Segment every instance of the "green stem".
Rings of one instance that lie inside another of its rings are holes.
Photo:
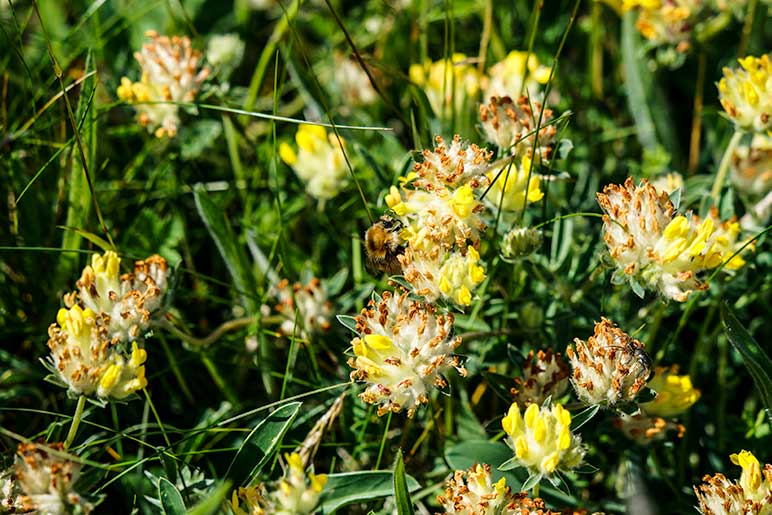
[[[711,197],[715,204],[718,204],[719,197],[722,186],[725,181],[732,155],[740,140],[743,134],[741,131],[737,130],[736,129],[722,157],[711,191]]]
[[[391,420],[393,413],[392,411],[389,411],[386,422],[383,435],[381,442],[377,460],[375,465],[374,470],[379,470],[381,461],[386,442]]]
[[[540,484],[541,483],[536,483],[533,487],[532,492],[533,498],[537,498],[539,496]]]
[[[74,440],[76,436],[79,425],[81,420],[85,405],[86,398],[85,395],[81,395],[78,400],[75,413],[72,420],[68,434],[64,443],[64,450],[68,449]]]

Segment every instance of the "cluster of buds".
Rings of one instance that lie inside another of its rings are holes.
[[[732,454],[730,458],[733,464],[741,466],[742,470],[740,481],[732,481],[719,472],[712,476],[706,474],[703,479],[703,484],[693,487],[698,500],[700,512],[705,515],[732,515],[736,514],[753,515],[767,515],[772,512],[772,465],[766,463],[762,469],[757,458],[749,451],[743,450],[738,454]]]
[[[450,368],[454,368],[463,376],[466,372],[459,359],[453,352],[461,343],[461,338],[452,336],[454,318],[452,314],[438,314],[433,306],[408,299],[407,292],[397,295],[384,291],[382,298],[370,301],[369,305],[355,318],[357,336],[351,341],[355,357],[348,361],[353,369],[350,379],[364,381],[369,385],[359,396],[365,402],[378,405],[378,414],[407,410],[408,417],[412,417],[417,407],[428,402],[428,392],[431,387],[443,388],[447,385],[443,376]]]
[[[327,475],[306,472],[304,463],[298,453],[285,454],[285,468],[283,477],[274,484],[248,487],[241,487],[232,493],[230,507],[236,515],[309,515],[316,512],[321,492],[327,481]]]
[[[77,284],[78,291],[65,295],[64,300],[67,307],[59,310],[56,321],[48,328],[51,367],[73,394],[121,399],[146,386],[145,369],[146,351],[140,346],[149,327],[152,314],[160,307],[167,282],[167,262],[157,254],[135,264],[133,273],[119,274],[120,258],[111,250],[102,255],[93,254],[90,266],[85,267]]]
[[[459,307],[471,305],[474,288],[485,279],[485,272],[479,261],[480,234],[487,228],[481,216],[484,207],[475,193],[489,182],[484,173],[492,153],[473,144],[467,145],[456,135],[449,146],[441,137],[436,136],[437,147],[432,151],[424,150],[421,162],[416,163],[412,172],[402,181],[401,188],[392,187],[385,200],[402,226],[399,239],[407,245],[404,254],[399,257],[405,279],[410,283],[416,293],[431,303],[442,297]]]
[[[423,64],[412,64],[409,69],[409,77],[412,82],[423,89],[435,114],[441,116],[453,112],[459,113],[464,111],[465,103],[479,92],[480,78],[475,67],[467,62],[467,56],[461,53],[455,53],[451,57],[433,62],[428,60]]]
[[[457,470],[447,480],[444,494],[437,497],[437,501],[443,508],[445,514],[501,515],[558,515],[558,512],[554,512],[547,509],[542,498],[530,499],[525,492],[513,494],[507,485],[504,476],[494,483],[491,474],[491,467],[486,464],[477,464],[466,470]]]
[[[640,391],[646,384],[651,372],[649,359],[642,344],[631,337],[607,319],[602,318],[601,322],[595,324],[594,335],[589,337],[586,342],[575,337],[573,348],[569,345],[566,352],[573,369],[571,381],[579,399],[588,404],[609,408],[615,408],[621,404],[633,402]]]
[[[569,369],[560,353],[554,353],[551,348],[545,351],[539,350],[535,355],[533,350],[529,352],[523,370],[523,375],[514,379],[515,385],[510,391],[517,405],[527,406],[534,403],[540,406],[548,397],[559,398],[568,388]]]
[[[700,391],[694,388],[689,375],[678,375],[678,368],[675,364],[672,368],[657,367],[654,378],[649,381],[648,385],[657,395],[653,401],[639,404],[640,411],[632,415],[619,412],[619,417],[614,420],[614,424],[625,436],[642,444],[647,444],[653,441],[664,439],[668,433],[675,432],[678,438],[682,437],[686,427],[672,419],[688,410],[700,398]]]
[[[143,45],[142,50],[133,54],[141,67],[141,78],[139,82],[133,82],[126,77],[122,78],[117,93],[119,98],[135,105],[139,123],[160,138],[165,136],[172,137],[176,135],[179,123],[178,106],[172,102],[193,102],[202,83],[209,76],[209,69],[205,67],[198,69],[202,56],[200,52],[192,48],[190,38],[174,36],[175,37],[160,36],[156,31],[149,31],[145,34],[152,42]]]
[[[766,54],[759,58],[748,56],[737,60],[742,67],[738,69],[723,68],[723,76],[718,84],[719,97],[721,104],[729,117],[735,124],[737,128],[752,132],[764,132],[772,129],[772,81],[772,63],[770,63],[770,55]]]
[[[23,443],[18,446],[14,464],[7,470],[0,474],[0,513],[38,513],[43,514],[90,513],[93,509],[93,505],[74,490],[74,486],[80,475],[80,464],[62,457],[64,446],[60,443],[40,445],[29,443]]]
[[[643,289],[658,291],[666,298],[684,302],[693,291],[707,289],[708,285],[698,280],[698,273],[716,268],[726,261],[742,244],[737,241],[741,227],[734,219],[723,222],[719,220],[717,209],[713,208],[704,220],[696,215],[676,215],[675,209],[667,193],[658,191],[644,179],[638,187],[629,177],[623,185],[607,185],[602,193],[597,194],[598,202],[603,210],[604,236],[611,257],[619,268],[612,281],[618,283],[628,280],[638,295],[643,295]],[[746,262],[737,254],[725,264],[724,270],[737,270]]]
[[[543,239],[543,232],[539,229],[528,227],[515,227],[507,232],[502,239],[500,250],[501,257],[507,262],[514,262],[515,260],[529,256],[538,250],[542,243]]]
[[[570,431],[571,415],[561,404],[555,403],[551,407],[544,405],[540,407],[534,403],[530,404],[522,415],[519,406],[515,401],[510,407],[507,414],[502,420],[502,428],[508,436],[506,442],[514,450],[516,459],[521,466],[527,468],[530,474],[549,478],[557,471],[568,471],[574,469],[582,462],[585,452],[581,444],[581,438]]]
[[[345,185],[348,171],[344,154],[345,146],[345,141],[331,132],[329,134],[323,126],[308,124],[300,124],[294,138],[298,147],[297,151],[287,143],[280,143],[279,152],[281,159],[294,170],[296,174],[305,184],[307,193],[318,200],[325,201],[335,197]]]
[[[484,92],[484,100],[493,97],[518,97],[522,95],[527,95],[533,98],[539,97],[539,90],[549,80],[550,68],[541,64],[537,56],[524,51],[513,50],[509,53],[504,60],[492,65],[488,71],[487,76],[482,78],[482,88]]]
[[[327,290],[318,278],[313,278],[305,285],[297,283],[290,285],[287,279],[281,280],[275,288],[273,294],[277,299],[277,303],[274,307],[275,311],[283,318],[279,331],[285,336],[298,335],[304,338],[316,333],[326,332],[331,328],[330,319],[332,315],[332,304],[328,299]]]

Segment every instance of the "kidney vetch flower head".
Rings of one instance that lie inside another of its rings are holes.
[[[493,482],[491,474],[491,467],[487,464],[476,464],[467,470],[457,470],[447,480],[444,494],[437,497],[438,502],[447,514],[472,515],[558,515],[558,512],[547,510],[543,500],[538,498],[532,499],[528,497],[526,493],[513,494],[506,484],[506,478],[502,477],[499,481]]]
[[[517,98],[525,93],[533,98],[539,97],[541,87],[549,81],[550,68],[541,64],[537,56],[526,51],[512,50],[503,60],[491,66],[482,81],[484,93],[483,99],[487,101],[492,96]]]
[[[193,49],[189,38],[176,36],[172,37],[162,36],[154,31],[147,31],[146,35],[152,42],[143,45],[142,49],[134,54],[142,69],[140,82],[133,82],[126,77],[122,78],[117,93],[119,98],[135,105],[138,115],[138,121],[157,137],[175,137],[179,125],[178,106],[169,102],[193,102],[202,83],[209,76],[209,69],[205,67],[199,69],[202,54],[198,51]]]
[[[551,349],[541,350],[535,353],[532,349],[526,358],[523,368],[523,376],[514,378],[515,386],[509,390],[515,401],[520,405],[526,406],[532,403],[540,405],[549,397],[558,398],[567,390],[569,381],[569,370],[560,353],[556,353]]]
[[[704,475],[703,484],[693,487],[699,502],[699,511],[705,515],[769,515],[772,511],[772,465],[766,463],[762,469],[758,460],[752,453],[743,449],[739,454],[733,454],[729,457],[733,463],[742,467],[742,473],[739,481],[731,481],[722,474],[717,472],[714,476]]]
[[[311,124],[300,124],[296,133],[295,138],[298,148],[297,152],[288,144],[283,142],[279,148],[279,154],[283,161],[292,168],[300,179],[305,183],[308,194],[317,199],[323,201],[334,198],[345,185],[348,170],[341,145],[345,150],[345,141],[341,138],[339,144],[338,139],[334,133],[328,133],[324,127]]]
[[[481,125],[486,140],[496,145],[499,149],[500,157],[508,155],[528,156],[532,158],[534,141],[536,137],[535,127],[541,116],[540,127],[538,133],[538,145],[536,149],[537,161],[549,161],[557,133],[556,125],[547,123],[555,119],[552,109],[543,109],[540,102],[523,95],[514,101],[509,96],[499,97],[495,96],[487,98],[487,103],[479,105],[479,113]]]
[[[435,62],[428,60],[423,64],[414,64],[409,67],[409,79],[418,86],[423,88],[435,115],[441,116],[449,111],[458,113],[463,111],[465,101],[476,95],[479,90],[479,76],[475,67],[467,63],[466,54],[456,53],[449,58],[439,60]]]
[[[764,133],[755,133],[748,145],[741,145],[733,152],[731,164],[731,179],[733,184],[738,191],[755,199],[765,197],[772,189],[772,137]]]
[[[573,368],[571,381],[580,400],[588,404],[612,408],[624,403],[632,402],[646,384],[651,372],[649,359],[645,352],[645,347],[639,341],[632,338],[606,318],[602,318],[601,322],[595,324],[594,335],[589,337],[586,342],[575,337],[573,349],[570,345],[565,350]]]
[[[462,376],[467,373],[459,358],[452,353],[461,343],[461,338],[452,336],[454,318],[452,314],[438,314],[432,305],[410,300],[406,291],[399,295],[386,291],[381,297],[370,301],[368,307],[355,317],[357,336],[351,341],[355,357],[349,360],[349,366],[355,369],[351,374],[352,380],[365,381],[368,385],[365,391],[360,394],[360,398],[369,404],[378,404],[378,414],[407,410],[408,417],[412,417],[416,409],[422,404],[428,403],[428,391],[430,387],[444,388],[447,384],[442,375],[454,367]]]
[[[22,443],[18,445],[14,464],[8,469],[0,473],[0,513],[36,513],[43,514],[90,513],[93,509],[93,505],[73,489],[80,476],[80,464],[60,456],[65,451],[62,443],[35,444],[31,443]]]
[[[769,53],[760,57],[748,56],[737,60],[742,67],[733,69],[726,67],[723,70],[724,77],[718,83],[719,97],[721,104],[729,117],[739,129],[755,132],[763,132],[772,130],[772,66]]]
[[[283,477],[273,484],[239,488],[233,492],[230,506],[236,515],[309,515],[316,512],[321,492],[327,481],[327,474],[321,474],[307,473],[302,459],[298,453],[291,453],[284,456],[286,464]]]
[[[602,192],[597,194],[597,200],[603,210],[604,236],[610,255],[618,269],[611,281],[618,283],[627,280],[638,295],[643,296],[644,289],[659,291],[665,298],[683,302],[695,290],[705,290],[709,286],[697,277],[700,272],[716,268],[731,256],[742,244],[737,241],[741,227],[734,219],[722,222],[718,217],[718,210],[714,207],[704,220],[694,214],[690,216],[678,214],[667,193],[658,191],[644,179],[639,186],[635,185],[632,178],[628,178],[623,185],[607,185]],[[741,256],[736,255],[724,266],[724,270],[737,270],[746,263]]]
[[[556,403],[551,406],[544,405],[540,407],[532,402],[522,414],[517,401],[510,406],[507,414],[502,420],[502,428],[508,436],[507,443],[515,452],[516,461],[528,470],[531,475],[540,475],[548,478],[558,471],[568,471],[577,467],[582,461],[585,452],[581,444],[581,438],[570,431],[571,415],[561,404]]]
[[[283,318],[280,328],[280,332],[287,336],[295,334],[305,338],[312,334],[326,331],[330,329],[330,320],[333,316],[332,309],[332,304],[329,300],[327,290],[318,278],[311,278],[307,284],[296,283],[292,285],[285,279],[281,280],[272,291],[277,300],[277,304],[273,307]]]
[[[160,307],[166,284],[167,264],[159,255],[135,262],[135,273],[119,275],[120,258],[111,250],[102,255],[93,255],[91,265],[85,267],[77,285],[78,291],[64,296],[67,307],[59,310],[55,322],[49,328],[50,368],[72,393],[105,398],[121,399],[146,386],[144,361],[148,355],[141,345],[149,326],[152,313]]]

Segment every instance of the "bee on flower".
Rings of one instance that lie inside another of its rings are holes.
[[[300,124],[295,136],[298,150],[286,143],[282,143],[279,148],[279,153],[282,160],[294,170],[296,174],[305,184],[307,193],[321,202],[328,200],[334,197],[345,187],[348,170],[344,156],[345,140],[337,138],[334,133],[328,133],[323,126],[308,124]]]
[[[522,414],[519,406],[516,401],[510,407],[507,414],[502,420],[502,428],[508,436],[505,442],[514,450],[516,460],[520,466],[527,468],[531,475],[537,475],[549,479],[559,471],[570,471],[581,464],[585,451],[581,443],[581,438],[570,431],[571,415],[561,404],[556,403],[551,406],[530,404]]]
[[[274,291],[274,295],[278,301],[274,308],[284,319],[280,327],[280,332],[287,336],[295,334],[305,338],[312,334],[328,331],[331,327],[330,320],[333,315],[332,310],[332,304],[328,299],[327,290],[318,278],[313,278],[305,285],[298,283],[290,285],[288,280],[284,279],[279,282]]]
[[[551,348],[545,351],[539,350],[536,354],[532,349],[526,358],[522,376],[514,378],[515,386],[509,391],[518,405],[527,406],[533,403],[540,405],[549,397],[558,398],[567,390],[569,381],[569,370],[560,353],[554,353]]]
[[[597,405],[607,408],[615,408],[625,403],[633,402],[637,395],[646,384],[651,372],[650,361],[643,345],[616,326],[608,319],[602,317],[601,322],[595,324],[594,334],[585,341],[575,338],[573,347],[567,346],[566,353],[572,366],[571,382],[580,400],[590,405]]]
[[[49,328],[50,367],[72,394],[117,399],[122,399],[147,385],[145,374],[146,351],[140,346],[150,323],[152,313],[159,308],[166,285],[167,264],[164,259],[156,255],[135,263],[135,273],[119,275],[120,258],[111,250],[102,255],[92,255],[91,266],[86,266],[77,285],[79,290],[65,296],[66,307],[59,310],[55,322]]]
[[[429,60],[422,64],[414,64],[409,67],[409,79],[416,85],[422,88],[426,94],[433,111],[438,116],[442,116],[449,112],[459,113],[464,111],[465,105],[479,92],[480,78],[475,67],[468,63],[467,56],[461,53],[455,53],[451,57],[433,62]]]
[[[133,104],[138,114],[138,121],[158,138],[175,136],[180,122],[177,105],[169,102],[193,102],[201,85],[209,75],[209,68],[199,67],[202,55],[199,51],[193,49],[189,38],[176,36],[172,37],[162,36],[154,31],[149,31],[145,34],[152,42],[143,45],[142,50],[133,54],[142,69],[140,82],[134,82],[124,76],[117,91],[118,97],[127,102]]]
[[[658,191],[644,179],[639,186],[635,186],[632,178],[628,178],[623,185],[607,185],[602,192],[597,194],[597,200],[603,210],[604,238],[611,257],[618,269],[611,281],[618,283],[627,280],[639,296],[643,296],[644,289],[659,291],[665,298],[684,302],[694,290],[704,290],[709,286],[698,278],[700,272],[716,268],[726,261],[742,245],[738,240],[740,226],[735,219],[722,222],[718,217],[718,210],[714,207],[704,220],[694,214],[688,216],[677,213],[667,193]],[[746,262],[737,254],[723,268],[730,271],[740,269]]]
[[[79,494],[73,489],[80,476],[80,464],[60,456],[64,451],[64,445],[60,443],[39,444],[23,443],[18,445],[14,463],[9,469],[0,473],[0,513],[35,513],[56,515],[71,513],[91,513],[94,507],[92,503]]]
[[[772,512],[772,465],[766,464],[762,468],[757,458],[750,451],[742,450],[737,454],[732,454],[730,458],[733,464],[738,465],[743,469],[739,481],[732,481],[719,472],[712,476],[704,475],[702,485],[692,487],[699,502],[699,511],[705,515],[767,515]]]
[[[505,59],[491,66],[486,75],[482,80],[483,97],[486,101],[492,97],[506,97],[517,98],[523,95],[529,95],[533,98],[538,98],[540,89],[549,81],[550,68],[541,64],[537,56],[524,51],[513,50],[509,52]]]
[[[454,318],[452,314],[439,314],[432,305],[408,299],[407,291],[397,295],[387,291],[381,297],[373,300],[355,317],[357,336],[351,341],[355,357],[349,359],[348,365],[356,370],[351,371],[351,379],[366,382],[368,387],[359,396],[366,403],[378,405],[378,414],[407,410],[407,417],[412,417],[419,406],[428,403],[428,392],[431,387],[444,388],[447,384],[443,376],[449,369],[454,368],[464,377],[467,373],[458,356],[452,354],[461,342],[461,338],[452,336]]]
[[[640,412],[633,415],[622,413],[614,421],[614,425],[629,438],[641,444],[647,444],[653,441],[664,439],[667,433],[676,432],[676,437],[681,438],[685,432],[685,427],[681,424],[676,422],[672,419],[684,413],[700,398],[700,391],[694,388],[689,375],[678,375],[678,367],[675,365],[669,368],[663,367],[656,367],[654,378],[649,381],[648,387],[655,391],[657,395],[653,401],[639,404]]]
[[[718,84],[719,99],[726,113],[738,129],[760,133],[772,130],[772,66],[769,53],[759,57],[749,56],[738,59],[741,68],[724,68],[722,77]]]
[[[547,509],[543,500],[539,498],[531,499],[524,493],[513,494],[504,477],[493,483],[490,464],[477,464],[466,470],[457,470],[447,480],[444,494],[438,496],[437,501],[445,511],[444,514],[505,515],[558,515],[558,513]]]
[[[273,484],[243,487],[233,491],[230,506],[235,515],[310,515],[317,512],[320,495],[327,481],[327,475],[308,472],[299,454],[294,453],[284,455],[284,476]]]

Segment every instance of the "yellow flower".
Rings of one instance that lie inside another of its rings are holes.
[[[531,204],[540,201],[544,195],[540,188],[540,176],[536,173],[531,173],[530,180],[528,176],[531,166],[531,160],[527,157],[523,157],[519,165],[515,162],[511,165],[505,164],[503,168],[488,173],[488,178],[493,183],[485,198],[486,202],[491,208],[496,210],[500,209],[505,212],[520,213],[527,204]]]
[[[483,99],[487,101],[492,96],[518,98],[521,94],[529,95],[533,98],[539,98],[541,85],[546,84],[549,78],[550,68],[541,64],[537,56],[524,51],[512,50],[504,60],[491,66],[482,82],[484,91]],[[522,84],[525,77],[525,85]]]
[[[345,187],[348,170],[341,145],[345,150],[345,140],[341,139],[339,143],[335,133],[328,133],[324,127],[311,124],[300,124],[296,133],[295,138],[298,148],[297,152],[288,143],[281,143],[279,150],[280,156],[285,163],[292,167],[298,177],[305,183],[308,194],[321,201],[328,200],[335,196]]]
[[[512,403],[507,414],[502,420],[502,428],[508,436],[507,443],[514,450],[517,461],[531,473],[550,477],[556,470],[567,471],[578,466],[581,462],[585,452],[581,445],[581,439],[570,431],[571,415],[559,402],[550,407],[530,404],[522,415],[518,403]]]
[[[355,357],[348,362],[353,369],[350,379],[364,381],[369,385],[360,396],[365,402],[378,405],[378,414],[382,415],[388,411],[397,412],[406,409],[409,418],[419,406],[428,402],[428,392],[431,387],[443,388],[446,384],[443,376],[450,368],[454,368],[464,376],[466,371],[453,351],[461,342],[460,338],[451,336],[454,318],[452,314],[437,314],[432,306],[409,300],[406,292],[401,295],[384,292],[381,299],[372,302],[356,319],[358,336],[351,341]]]
[[[134,54],[142,69],[141,81],[133,82],[124,76],[117,91],[118,97],[126,102],[133,103],[138,114],[138,121],[157,137],[175,137],[179,125],[178,106],[171,103],[154,103],[158,102],[192,102],[198,93],[198,89],[209,74],[209,69],[205,67],[198,69],[202,56],[200,52],[192,49],[190,39],[186,37],[172,37],[160,36],[156,31],[149,31],[145,34],[152,42],[143,45],[142,50]]]
[[[770,61],[770,55],[766,54],[759,58],[751,56],[738,59],[741,68],[737,69],[723,68],[723,78],[718,82],[719,99],[725,111],[738,128],[750,131],[763,132],[772,130],[772,65]]]
[[[436,116],[441,116],[451,110],[457,113],[462,111],[466,100],[476,95],[479,88],[479,77],[475,67],[466,63],[467,57],[461,53],[455,53],[452,57],[432,62],[428,60],[423,64],[412,64],[409,69],[409,76],[412,82],[423,89]]]
[[[733,463],[742,467],[742,473],[739,481],[731,481],[719,472],[713,476],[706,475],[703,479],[703,484],[693,487],[699,502],[701,512],[705,514],[724,515],[744,514],[765,515],[772,513],[772,471],[772,465],[766,464],[762,468],[756,457],[749,451],[743,450],[736,454],[732,454],[730,458]]]
[[[652,402],[642,404],[641,408],[646,414],[664,417],[672,417],[683,413],[696,403],[700,396],[700,391],[694,388],[689,375],[677,375],[678,368],[674,366],[669,369],[658,367],[654,377],[647,385],[658,394]]]

